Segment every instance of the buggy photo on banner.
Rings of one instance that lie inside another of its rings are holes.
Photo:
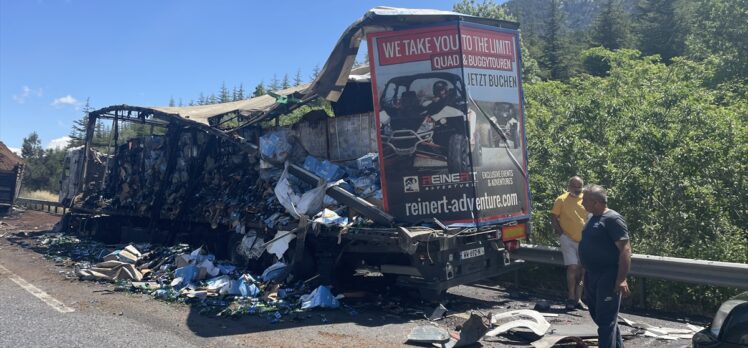
[[[529,217],[529,204],[524,120],[519,72],[518,31],[455,21],[444,25],[371,33],[367,35],[375,111],[377,118],[380,168],[385,209],[401,220],[414,223],[429,222],[436,218],[447,224],[469,226],[497,223]]]

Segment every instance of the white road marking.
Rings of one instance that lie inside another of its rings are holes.
[[[22,288],[31,294],[43,301],[51,307],[61,313],[69,313],[74,312],[74,309],[69,307],[40,289],[29,283],[0,264],[0,275],[6,276]]]

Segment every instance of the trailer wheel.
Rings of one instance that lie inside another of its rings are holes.
[[[448,168],[451,173],[464,172],[468,170],[470,166],[470,158],[469,145],[466,137],[462,134],[454,134],[449,138],[448,157]]]

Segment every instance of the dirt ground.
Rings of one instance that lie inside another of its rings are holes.
[[[532,309],[538,302],[546,301],[553,305],[547,312],[558,316],[547,317],[552,327],[560,325],[591,325],[588,312],[578,310],[569,312],[561,309],[561,299],[535,293],[530,289],[514,288],[492,281],[452,288],[442,303],[448,310],[446,318],[433,322],[426,320],[437,305],[400,295],[398,290],[375,290],[359,293],[364,297],[343,299],[343,307],[335,310],[316,310],[300,312],[278,318],[271,313],[225,318],[188,304],[163,302],[145,294],[118,291],[114,284],[80,281],[73,275],[69,263],[53,255],[45,255],[39,247],[40,237],[52,228],[60,217],[40,212],[27,211],[0,219],[0,263],[31,283],[41,285],[61,301],[79,311],[87,311],[125,317],[146,324],[154,330],[176,333],[200,346],[346,347],[384,347],[404,345],[408,333],[416,326],[433,324],[454,333],[459,331],[471,312],[485,315],[516,309]],[[674,328],[685,328],[686,322],[704,326],[708,318],[682,318],[653,313],[643,316],[636,313],[622,313],[626,318],[651,325]],[[488,347],[529,347],[532,339],[526,333],[483,338],[479,344]],[[690,346],[690,340],[665,341],[647,337],[637,336],[627,341],[627,346],[674,347]]]

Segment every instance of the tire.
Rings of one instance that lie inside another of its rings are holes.
[[[448,157],[447,159],[449,172],[452,173],[464,172],[469,170],[470,164],[470,158],[469,145],[466,137],[462,134],[454,134],[449,138],[448,151]]]

